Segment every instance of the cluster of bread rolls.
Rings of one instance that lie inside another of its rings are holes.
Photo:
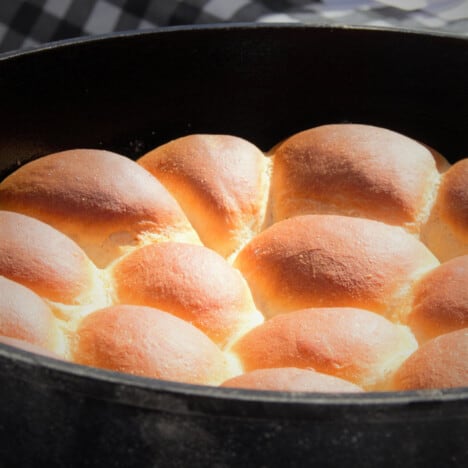
[[[391,130],[360,124],[322,125],[290,136],[265,153],[247,140],[231,135],[188,135],[164,144],[135,161],[101,149],[75,149],[47,155],[23,165],[0,182],[0,342],[85,365],[154,378],[197,384],[270,390],[321,392],[355,392],[468,386],[468,158],[451,165],[437,151]]]

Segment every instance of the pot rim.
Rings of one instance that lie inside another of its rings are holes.
[[[29,352],[0,342],[0,375],[4,373],[13,375],[20,380],[34,382],[43,387],[112,402],[149,409],[165,410],[174,413],[225,413],[226,408],[231,409],[233,414],[246,411],[249,416],[277,417],[278,413],[297,418],[306,418],[323,411],[329,412],[335,410],[351,412],[367,410],[396,411],[395,418],[399,414],[398,410],[413,406],[419,409],[434,409],[434,405],[468,402],[468,387],[444,389],[429,389],[412,391],[348,393],[337,394],[254,390],[189,384],[144,377],[81,365]]]
[[[103,42],[111,40],[123,40],[135,37],[177,33],[184,32],[221,31],[257,30],[313,30],[348,31],[352,33],[387,34],[438,38],[445,39],[453,39],[468,42],[468,36],[447,31],[427,30],[420,30],[412,28],[407,28],[386,26],[331,24],[327,23],[313,24],[291,23],[261,23],[233,22],[231,23],[213,23],[189,25],[164,26],[138,30],[119,31],[89,36],[81,36],[48,42],[31,48],[9,51],[0,53],[0,61],[51,51],[57,49]]]

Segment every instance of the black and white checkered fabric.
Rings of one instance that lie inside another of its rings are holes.
[[[82,36],[106,34],[115,31],[140,30],[164,26],[232,22],[297,22],[307,24],[334,24],[365,25],[443,31],[459,34],[468,35],[468,0],[462,0],[333,0],[126,0],[0,0],[0,52],[33,47],[52,41]]]

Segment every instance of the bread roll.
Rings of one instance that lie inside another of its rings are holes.
[[[360,387],[345,380],[317,372],[311,369],[301,369],[290,367],[288,368],[280,368],[258,369],[229,379],[222,384],[223,387],[241,388],[259,390],[298,392],[344,393],[358,393],[363,391]]]
[[[0,275],[0,335],[7,337],[24,341],[36,346],[49,350],[55,350],[57,343],[57,337],[58,331],[56,321],[52,312],[45,302],[38,296],[34,292],[23,286]]]
[[[394,376],[393,383],[393,390],[400,390],[436,389],[445,388],[468,387],[468,328],[441,335],[425,343],[403,363]]]
[[[430,217],[423,229],[421,234],[421,238],[441,261],[445,261],[458,256],[468,254],[468,159],[462,159],[451,167],[447,172],[443,174],[436,201],[431,213]]]
[[[189,383],[289,391],[352,392],[466,384],[466,337],[455,330],[467,330],[468,194],[468,159],[452,165],[434,149],[390,130],[362,124],[333,124],[306,130],[284,139],[265,154],[253,144],[236,136],[202,134],[183,136],[154,149],[135,162],[113,152],[94,149],[65,150],[25,164],[0,183],[0,340],[31,350],[37,348],[84,365],[149,377]]]
[[[97,269],[77,244],[57,230],[46,224],[34,218],[17,213],[5,211],[0,211],[0,275],[17,282],[32,290],[41,297],[57,302],[67,304],[84,304],[94,301],[96,297],[104,294]]]
[[[250,286],[257,306],[266,317],[307,307],[347,306],[368,309],[382,314],[393,320],[399,320],[401,314],[408,311],[411,304],[410,285],[427,271],[438,265],[438,261],[424,245],[402,229],[372,220],[332,215],[306,215],[292,218],[276,223],[255,237],[240,253],[234,265],[242,271]]]
[[[420,343],[424,342],[439,335],[459,329],[468,327],[468,255],[449,260],[428,273],[415,285],[413,307],[408,317],[407,322]]]
[[[395,325],[379,315],[365,310],[352,308],[311,308],[276,316],[246,334],[233,345],[232,352],[238,356],[246,372],[262,368],[293,367],[306,369],[311,368],[319,372],[347,380],[368,390],[374,390],[384,388],[392,373],[417,347],[417,342],[407,327]]]
[[[241,138],[229,135],[211,135],[203,134],[182,137],[165,144],[153,150],[137,161],[160,180],[179,202],[204,244],[226,257],[230,255],[259,231],[264,221],[269,181],[269,161],[258,148],[251,143]]]
[[[275,221],[298,215],[313,213],[338,214],[374,219],[393,225],[402,226],[410,232],[418,232],[420,225],[428,216],[439,178],[434,157],[425,146],[405,136],[389,130],[369,125],[351,124],[322,125],[303,131],[290,137],[277,147],[274,153],[273,177],[272,181],[273,215]]]
[[[182,239],[188,242],[199,242],[198,238],[176,201],[156,179],[139,165],[127,158],[107,151],[88,149],[78,149],[65,151],[46,156],[24,165],[0,183],[0,209],[15,211],[35,217],[53,226],[75,240],[98,266],[104,266],[122,253],[122,249],[142,244],[151,239]]]
[[[217,385],[229,376],[225,356],[209,338],[192,325],[168,313],[148,307],[121,305],[98,310],[84,318],[77,331],[72,353],[74,362],[81,364],[147,377],[197,384]]]
[[[235,337],[263,321],[263,317],[256,309],[249,289],[243,277],[220,255],[205,247],[188,244],[166,242],[143,247],[133,252],[114,265],[111,273],[115,286],[116,301],[123,304],[133,304],[154,307],[167,311],[191,323],[199,328],[218,344],[223,346]]]

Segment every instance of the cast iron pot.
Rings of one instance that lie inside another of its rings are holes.
[[[351,121],[379,125],[405,133],[436,148],[453,162],[468,155],[468,40],[451,36],[386,30],[337,27],[235,25],[227,26],[177,28],[58,43],[35,51],[5,55],[0,60],[0,168],[4,176],[20,163],[54,151],[77,147],[104,148],[134,157],[166,141],[191,132],[230,133],[247,138],[265,150],[293,132],[324,123]],[[187,385],[141,378],[83,367],[34,355],[4,345],[0,347],[0,467],[95,467],[287,467],[306,466],[323,467],[468,466],[468,388],[417,392],[344,395],[258,392]]]

